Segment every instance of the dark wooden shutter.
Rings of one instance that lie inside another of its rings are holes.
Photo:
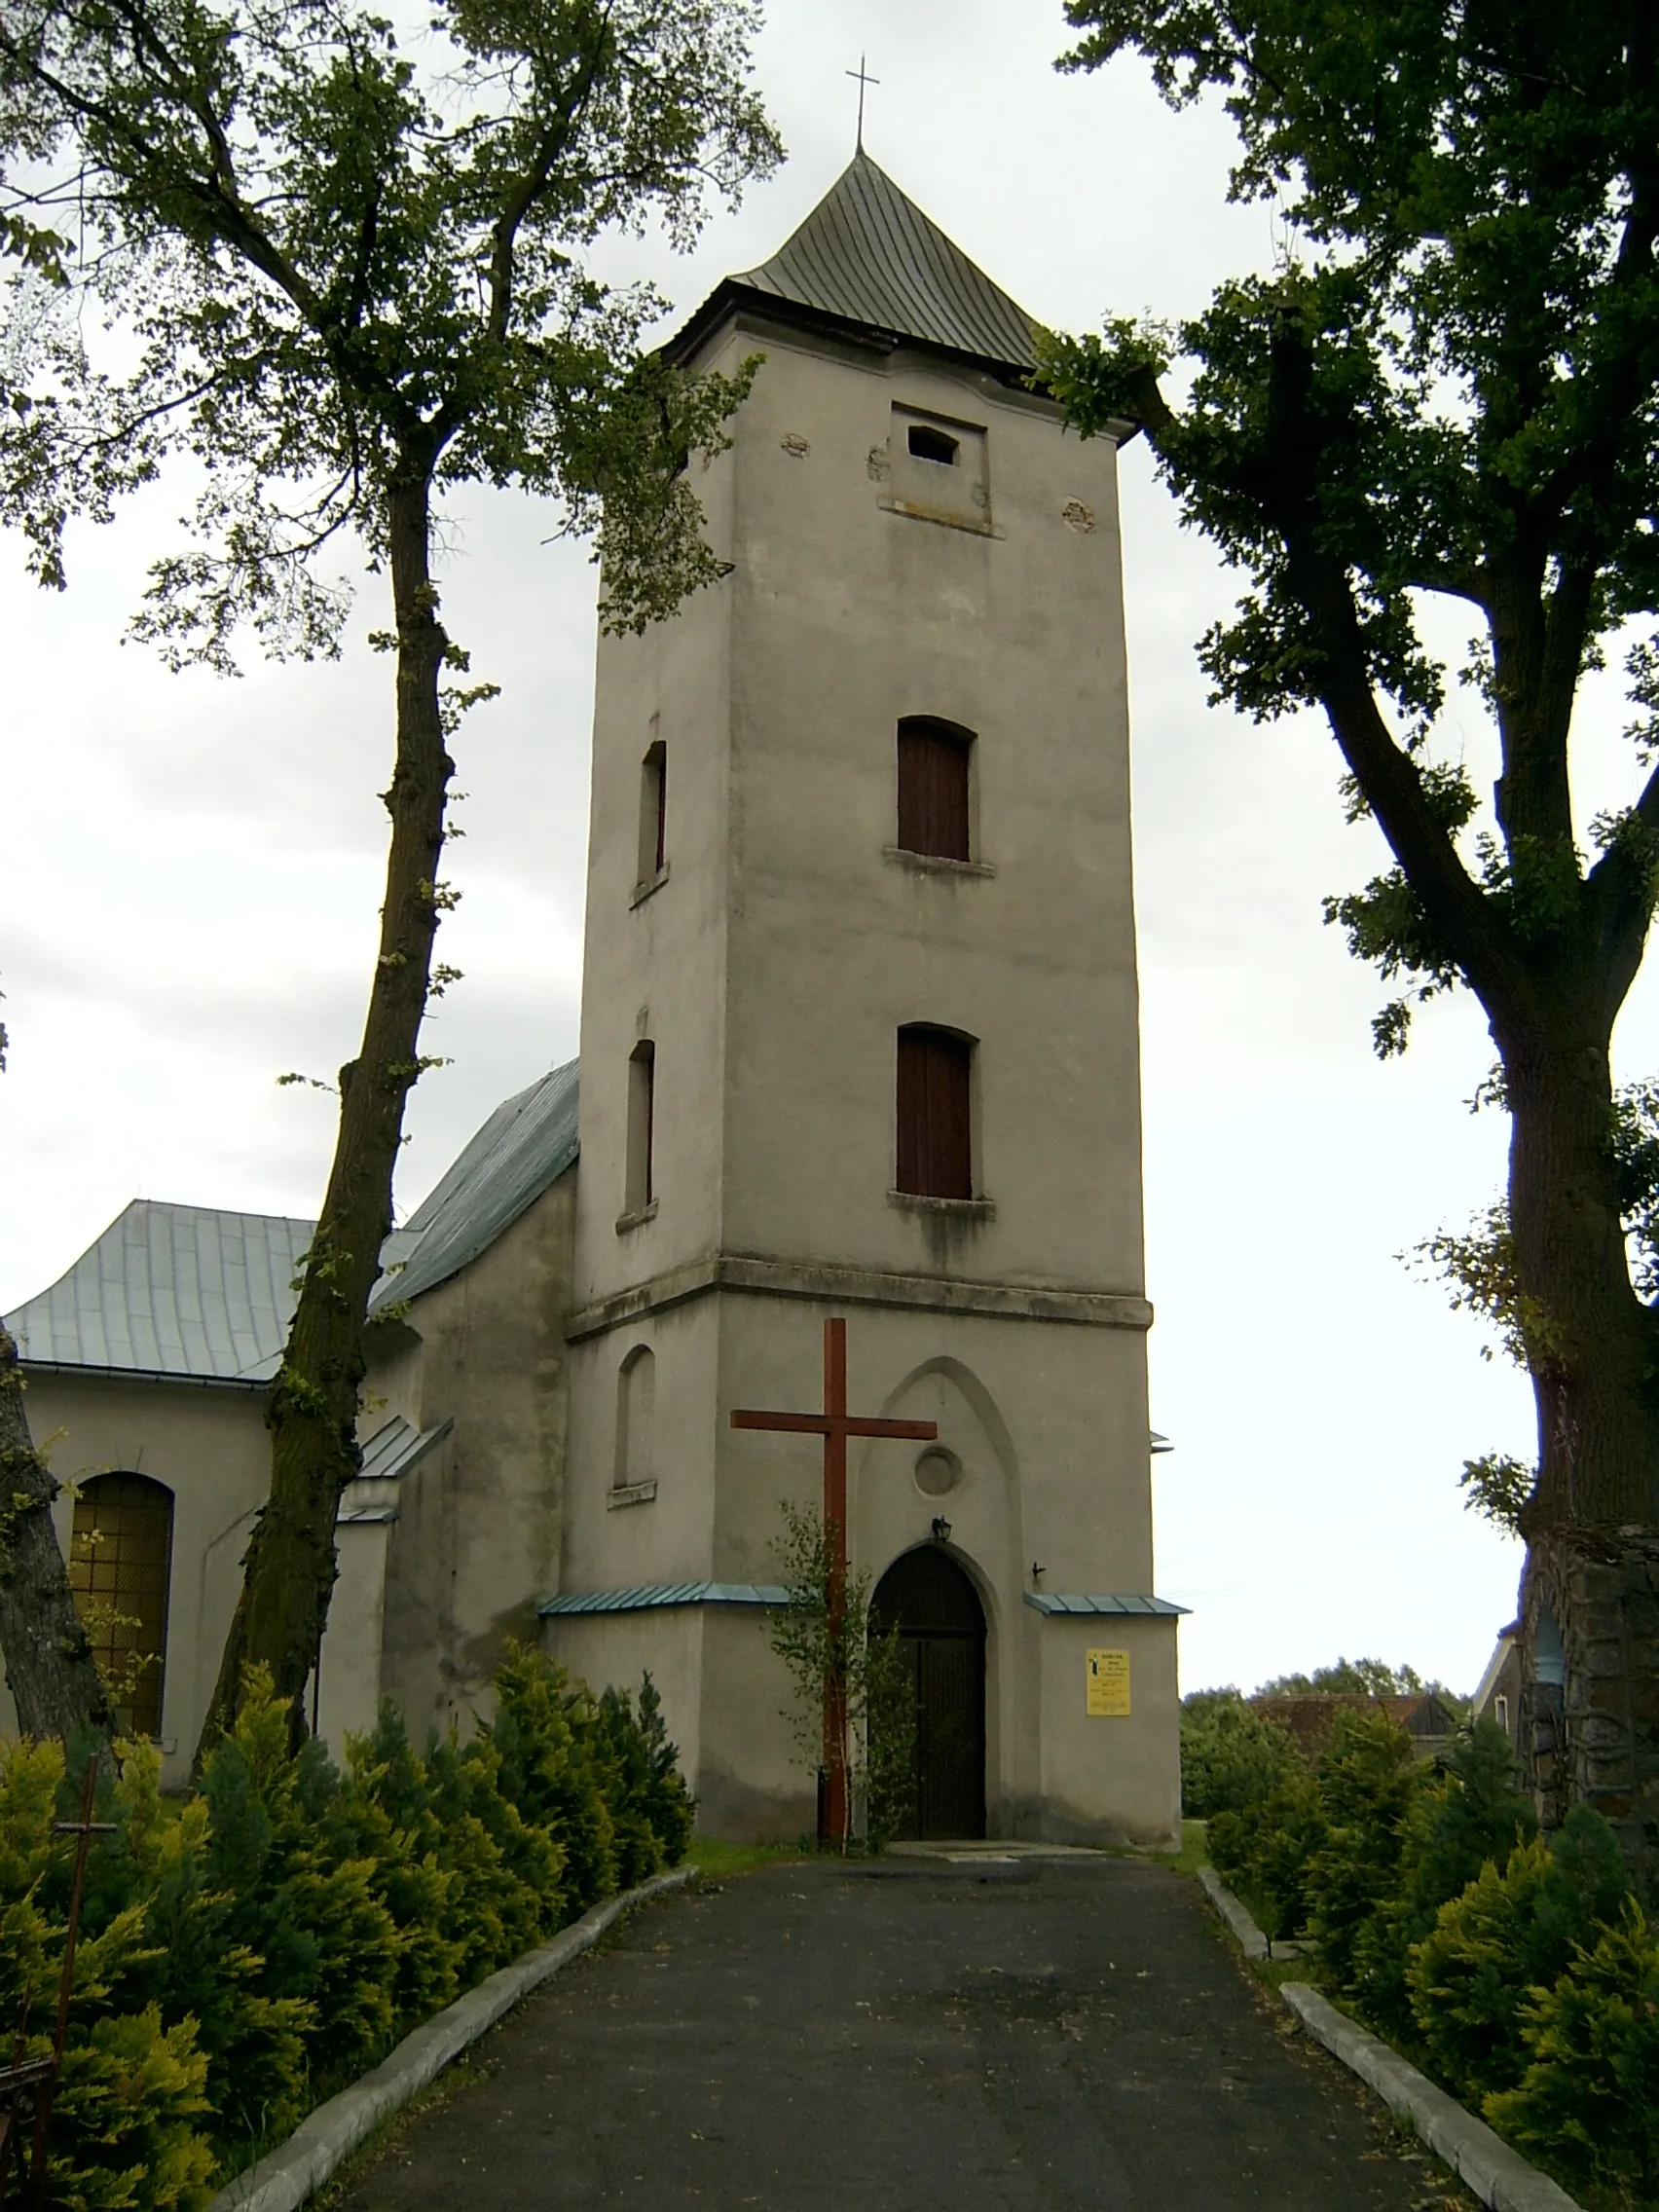
[[[654,1198],[654,1046],[647,1046],[642,1056],[642,1078],[644,1127],[644,1203],[648,1206]]]
[[[908,1027],[899,1031],[897,1096],[897,1189],[914,1195],[966,1199],[973,1196],[970,1098],[971,1042],[954,1034],[925,1027]]]
[[[667,789],[666,749],[659,743],[653,750],[655,754],[655,870],[659,875],[666,865],[666,820]]]
[[[969,789],[970,736],[950,726],[922,719],[907,719],[898,724],[898,844],[902,849],[925,855],[962,861],[970,860]]]

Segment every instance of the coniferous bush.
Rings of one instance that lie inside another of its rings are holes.
[[[159,1757],[147,1743],[119,1746],[119,1769],[98,1782],[97,1816],[115,1826],[90,1853],[75,1986],[52,2140],[53,2212],[191,2212],[320,2100],[375,2063],[401,2034],[603,1898],[684,1857],[694,1812],[648,1677],[637,1700],[614,1690],[597,1699],[532,1649],[512,1647],[500,1673],[498,1716],[463,1746],[454,1730],[417,1754],[389,1708],[368,1737],[349,1743],[344,1772],[313,1742],[291,1755],[286,1709],[255,1674],[235,1727],[206,1760],[199,1790],[181,1805],[161,1798]],[[78,1810],[88,1747],[0,1745],[0,2024],[13,2030],[28,1993],[27,2053],[49,2050],[74,1847],[52,1824]]]
[[[1551,1839],[1538,1835],[1534,1808],[1519,1793],[1514,1753],[1501,1730],[1476,1722],[1432,1763],[1418,1760],[1409,1739],[1379,1711],[1340,1714],[1320,1759],[1276,1780],[1259,1770],[1255,1794],[1209,1817],[1208,1856],[1272,1936],[1311,1937],[1315,1972],[1338,1996],[1540,2164],[1582,2192],[1593,2212],[1659,2212],[1659,1934],[1635,1903],[1615,1832],[1593,1809],[1577,1806]]]
[[[1413,1953],[1408,1974],[1413,2018],[1429,2066],[1454,2093],[1478,2107],[1486,2094],[1517,2085],[1528,2063],[1522,2016],[1530,1989],[1550,1986],[1567,1971],[1580,1947],[1594,1946],[1602,1930],[1622,1920],[1630,1887],[1613,1831],[1592,1809],[1575,1806],[1552,1840],[1536,1837],[1515,1850],[1502,1869],[1490,1861],[1476,1880],[1439,1911],[1434,1928]]]
[[[1388,2037],[1410,2039],[1415,2033],[1408,1979],[1412,1952],[1430,1934],[1442,1905],[1459,1897],[1490,1862],[1505,1866],[1517,1845],[1530,1839],[1538,1825],[1531,1802],[1518,1793],[1515,1756],[1503,1730],[1483,1720],[1459,1736],[1438,1766],[1428,1769],[1408,1809],[1400,1845],[1397,1885],[1353,1937],[1351,1992],[1365,2015]]]
[[[1325,1840],[1326,1825],[1313,1773],[1306,1768],[1287,1777],[1261,1803],[1218,1814],[1208,1823],[1207,1854],[1224,1877],[1245,1896],[1269,1936],[1275,1940],[1301,1936],[1309,1912],[1309,1876],[1314,1860]]]
[[[1517,2085],[1486,2096],[1485,2115],[1508,2139],[1569,2184],[1606,2193],[1621,2203],[1652,2204],[1659,2196],[1659,1942],[1633,1899],[1626,1898],[1617,1924],[1604,1929],[1549,1989],[1535,1988],[1521,2011],[1528,2062]]]

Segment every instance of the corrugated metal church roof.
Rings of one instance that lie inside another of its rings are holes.
[[[577,1061],[555,1069],[497,1108],[403,1228],[388,1239],[381,1257],[387,1270],[371,1301],[371,1310],[411,1299],[448,1279],[484,1251],[577,1159],[579,1148]]]
[[[293,1279],[313,1233],[312,1221],[134,1199],[57,1282],[6,1317],[25,1364],[157,1379],[261,1385],[276,1373],[295,1303]],[[386,1268],[370,1309],[407,1301],[446,1280],[485,1251],[578,1157],[577,1066],[572,1060],[498,1107],[402,1230],[389,1236],[381,1256]]]
[[[1004,374],[1028,372],[1035,364],[1031,318],[1002,290],[861,150],[812,212],[772,258],[757,268],[726,277],[668,350],[683,358],[739,294],[756,294],[861,332],[914,342],[983,363]]]
[[[133,1200],[59,1280],[7,1318],[25,1363],[200,1381],[263,1382],[275,1372],[295,1301],[291,1283],[313,1228],[308,1221],[138,1199]]]

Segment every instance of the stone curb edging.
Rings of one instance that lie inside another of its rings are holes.
[[[206,2212],[296,2212],[385,2120],[404,2106],[523,1998],[587,1948],[627,1910],[691,1880],[696,1869],[684,1864],[598,1905],[545,1945],[522,1955],[408,2035],[380,2066],[315,2109],[283,2143],[212,2198]]]
[[[1212,1906],[1226,1922],[1239,1942],[1246,1958],[1255,1961],[1266,1960],[1270,1955],[1269,1941],[1245,1906],[1222,1882],[1212,1867],[1206,1864],[1198,1868],[1198,1879]]]
[[[1320,2044],[1365,2082],[1393,2111],[1408,2117],[1419,2138],[1442,2158],[1493,2212],[1582,2212],[1576,2201],[1498,2137],[1495,2132],[1407,2062],[1392,2047],[1360,2026],[1308,1983],[1286,1983],[1281,1985],[1280,1997]],[[1208,1899],[1235,1935],[1247,1959],[1262,1961],[1272,1957],[1272,1946],[1247,1909],[1208,1865],[1198,1868],[1198,1880]],[[1281,1942],[1279,1956],[1301,1955],[1307,1945]]]
[[[1251,1960],[1287,1959],[1305,1955],[1309,1945],[1301,1941],[1280,1939],[1277,1943],[1265,1936],[1245,1905],[1222,1882],[1212,1867],[1203,1864],[1198,1871],[1198,1881],[1215,1909],[1228,1924],[1238,1940],[1246,1957]]]
[[[1285,1983],[1279,1994],[1316,2039],[1373,2088],[1392,2110],[1408,2117],[1422,2141],[1437,2154],[1493,2212],[1581,2212],[1574,2199],[1506,2144],[1490,2128],[1381,2041],[1343,2013],[1308,1983]]]

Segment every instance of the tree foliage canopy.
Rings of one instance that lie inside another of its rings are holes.
[[[346,531],[385,558],[387,488],[424,466],[438,494],[459,483],[513,484],[561,498],[575,530],[609,522],[604,547],[609,619],[633,625],[666,610],[715,571],[681,459],[715,444],[735,393],[721,381],[697,387],[640,355],[640,334],[663,304],[648,285],[608,285],[592,268],[600,235],[660,220],[682,244],[697,230],[711,188],[730,194],[777,159],[777,141],[747,80],[753,0],[439,0],[424,32],[409,39],[371,8],[291,0],[17,0],[0,22],[0,160],[12,259],[10,419],[0,436],[0,516],[27,532],[34,573],[61,585],[69,516],[108,517],[117,495],[155,477],[168,453],[187,452],[203,479],[187,545],[159,559],[136,629],[171,655],[230,667],[232,633],[246,623],[269,650],[333,651],[348,595],[312,558]]]
[[[1540,1456],[1522,1514],[1529,1535],[1659,1518],[1659,1317],[1628,1264],[1632,1181],[1611,1075],[1612,1027],[1641,962],[1659,892],[1659,32],[1651,9],[1602,0],[1565,11],[1545,0],[1069,0],[1076,70],[1138,53],[1172,105],[1219,97],[1239,134],[1233,197],[1273,203],[1279,243],[1271,272],[1228,282],[1179,328],[1115,319],[1097,336],[1042,338],[1040,374],[1085,435],[1141,424],[1183,512],[1249,580],[1245,595],[1198,647],[1215,698],[1257,719],[1318,707],[1344,754],[1344,804],[1382,829],[1394,864],[1325,909],[1391,991],[1373,1027],[1383,1057],[1404,1050],[1417,1004],[1462,985],[1479,997],[1498,1051],[1512,1135],[1505,1219],[1514,1323],[1535,1387]],[[1572,776],[1571,738],[1585,675],[1622,654],[1637,759],[1615,802],[1593,816]],[[1490,715],[1502,764],[1487,809],[1445,721],[1452,683],[1472,684]],[[1446,650],[1447,615],[1465,626],[1469,650]]]
[[[1183,508],[1251,578],[1251,592],[1201,646],[1216,694],[1258,719],[1309,705],[1336,707],[1352,810],[1380,816],[1402,865],[1330,908],[1359,953],[1408,988],[1378,1018],[1380,1051],[1403,1046],[1412,1000],[1461,979],[1522,1015],[1553,980],[1545,949],[1595,949],[1602,990],[1615,1007],[1635,971],[1652,909],[1659,784],[1651,777],[1595,826],[1593,862],[1575,846],[1566,742],[1578,680],[1613,636],[1659,607],[1659,96],[1652,27],[1643,10],[1601,4],[1565,12],[1543,0],[1410,0],[1401,8],[1296,0],[1071,0],[1077,69],[1136,49],[1177,106],[1219,89],[1241,138],[1233,195],[1275,203],[1290,242],[1274,273],[1227,284],[1179,331],[1115,320],[1101,336],[1048,341],[1045,372],[1085,429],[1125,417],[1146,424]],[[1496,833],[1472,828],[1477,799],[1459,761],[1434,752],[1449,670],[1422,639],[1423,594],[1462,603],[1480,624],[1476,673],[1504,743]],[[1628,639],[1638,738],[1652,747],[1659,683],[1652,637]],[[1159,384],[1177,356],[1193,365],[1191,400],[1177,412]]]

